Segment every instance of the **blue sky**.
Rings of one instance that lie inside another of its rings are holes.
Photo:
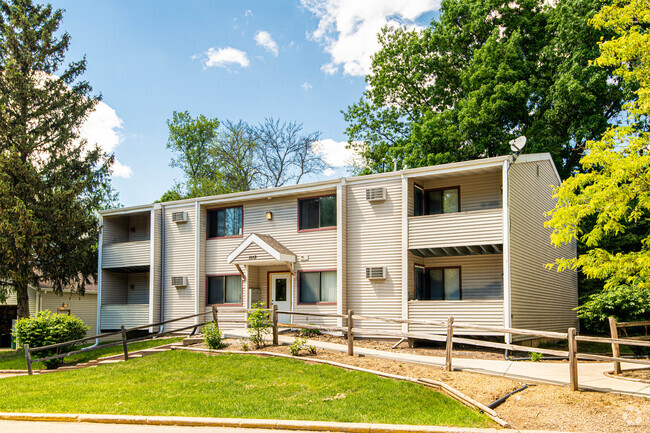
[[[53,7],[66,9],[61,27],[73,37],[67,60],[76,60],[86,54],[88,68],[84,77],[104,99],[81,134],[115,154],[118,162],[112,181],[124,206],[153,202],[182,175],[168,166],[172,153],[166,149],[167,133],[166,121],[174,111],[189,110],[191,114],[257,123],[267,117],[302,122],[307,132],[321,131],[325,158],[332,166],[332,172],[316,174],[307,181],[345,175],[348,157],[343,149],[346,124],[340,111],[361,97],[365,87],[364,74],[368,72],[369,58],[376,48],[376,32],[386,23],[415,27],[428,25],[438,6],[437,0],[319,0],[273,1],[152,1],[52,0]]]

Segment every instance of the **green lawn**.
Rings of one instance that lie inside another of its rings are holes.
[[[79,363],[87,362],[98,358],[123,353],[122,345],[94,350],[65,358],[64,365],[73,365]],[[15,351],[0,352],[0,370],[23,370],[27,369],[26,362],[23,350],[20,349]],[[146,341],[131,343],[128,344],[129,351],[140,350],[171,343],[182,340],[182,336],[172,338],[163,338]],[[45,366],[41,363],[33,363],[33,369],[45,369]],[[39,352],[31,354],[33,359],[39,357]],[[109,342],[102,342],[103,345]]]
[[[351,422],[363,422],[485,427],[495,427],[489,418],[466,407],[457,401],[424,386],[380,377],[367,373],[348,371],[333,366],[309,364],[301,361],[278,358],[262,358],[250,355],[207,356],[203,354],[180,351],[169,351],[126,362],[52,374],[6,378],[1,380],[3,388],[12,390],[0,399],[0,412],[32,412],[85,413],[287,419]]]

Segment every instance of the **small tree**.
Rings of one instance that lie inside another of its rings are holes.
[[[269,312],[263,308],[263,304],[260,302],[253,305],[250,311],[247,319],[249,328],[248,327],[249,338],[254,344],[256,348],[260,348],[264,346],[264,336],[269,333],[269,327],[271,326],[271,322],[269,318]]]
[[[89,327],[85,325],[81,319],[71,315],[53,314],[48,310],[36,312],[36,316],[19,319],[16,323],[13,332],[14,337],[19,345],[29,344],[30,348],[40,347],[84,338]],[[67,352],[74,346],[65,345],[49,350],[39,351],[39,357],[46,357]],[[58,358],[53,360],[44,361],[45,366],[49,369],[55,369],[63,363],[64,358]]]

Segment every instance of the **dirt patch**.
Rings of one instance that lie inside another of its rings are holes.
[[[621,376],[627,378],[634,379],[637,381],[645,382],[650,384],[650,368],[642,368],[644,369],[623,370],[620,375]]]
[[[522,429],[624,433],[646,433],[650,431],[650,402],[642,398],[613,394],[586,391],[572,392],[567,387],[548,385],[536,385],[512,396],[503,404],[495,409],[498,415],[516,428]],[[343,353],[317,349],[316,355],[310,355],[303,351],[305,358],[314,357],[379,371],[416,378],[426,378],[446,383],[476,400],[486,405],[521,386],[524,383],[516,380],[467,372],[448,372],[439,367],[358,356],[350,357]],[[286,346],[268,346],[260,350],[288,354],[290,349]],[[225,340],[227,350],[243,350],[240,340]],[[390,342],[374,342],[378,348]],[[248,350],[256,350],[249,342]],[[408,352],[401,348],[401,353],[418,353]]]

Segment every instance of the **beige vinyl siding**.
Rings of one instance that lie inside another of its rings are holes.
[[[176,207],[169,209],[165,209],[163,221],[165,225],[164,254],[165,263],[163,264],[165,268],[163,284],[164,296],[164,320],[168,320],[194,314],[195,310],[194,296],[196,291],[195,270],[195,231],[197,227],[197,220],[194,206],[190,204],[186,207]],[[194,318],[172,323],[165,326],[165,330],[179,329],[194,324]],[[187,212],[189,221],[184,223],[176,223],[172,221],[172,212]],[[186,276],[188,280],[187,287],[177,287],[170,284],[173,276]]]
[[[348,184],[346,201],[347,209],[347,225],[346,229],[347,255],[346,261],[347,271],[347,309],[351,309],[357,314],[399,319],[402,315],[401,262],[402,258],[401,181],[398,177],[389,181],[368,184],[359,182]],[[380,322],[360,321],[354,325],[369,331],[384,329],[397,331],[401,329],[400,325]],[[365,278],[365,267],[386,266],[388,277],[384,280],[369,280]],[[365,197],[365,190],[371,187],[385,187],[387,197],[385,201],[369,202]]]
[[[102,270],[102,280],[101,303],[102,305],[125,304],[127,303],[127,273],[118,273],[105,270]]]
[[[211,310],[205,307],[207,303],[207,299],[206,262],[206,245],[207,223],[207,214],[206,209],[200,207],[199,210],[200,215],[199,220],[199,231],[198,235],[199,247],[198,274],[197,292],[199,297],[199,312],[202,308],[206,311]],[[207,321],[212,320],[212,315],[206,314],[201,321]]]
[[[446,321],[449,317],[453,316],[455,322],[491,326],[503,326],[503,301],[499,300],[472,300],[468,301],[409,301],[409,319],[436,321]],[[421,325],[411,324],[408,329],[413,332],[445,332],[440,328],[428,325]],[[490,335],[482,331],[474,331],[458,329],[454,329],[454,335]]]
[[[28,299],[29,297],[28,306],[30,314],[32,316],[37,309],[35,301],[36,297],[36,291],[30,287],[28,290]],[[17,305],[17,297],[15,292],[11,292],[7,297],[4,303],[0,304],[1,305]]]
[[[543,160],[538,162],[514,163],[510,168],[510,174],[511,266],[512,291],[511,302],[512,326],[517,328],[536,329],[550,331],[565,331],[570,327],[577,326],[576,312],[572,310],[577,306],[577,274],[572,271],[558,272],[544,268],[546,264],[554,262],[557,257],[576,257],[576,243],[555,249],[550,243],[551,228],[544,228],[544,222],[549,218],[543,214],[555,207],[555,201],[552,197],[552,187],[559,184],[549,160]]]
[[[114,215],[104,216],[102,229],[103,237],[103,244],[107,245],[115,243],[141,241],[150,239],[150,212],[140,213],[130,215]]]
[[[131,304],[149,304],[149,282],[150,284],[149,272],[144,272],[140,273],[131,273],[127,274],[127,299],[126,303]]]
[[[49,310],[55,312],[64,302],[73,315],[81,319],[90,328],[87,332],[87,336],[96,335],[97,295],[94,293],[87,293],[83,296],[72,293],[65,293],[58,295],[52,292],[45,292],[41,294],[40,310]]]
[[[141,240],[143,241],[126,242],[107,245],[103,245],[102,258],[102,266],[104,269],[119,268],[133,266],[146,266],[150,264],[150,240]]]
[[[483,300],[499,300],[501,303],[503,299],[503,255],[499,254],[493,254],[491,255],[475,255],[427,258],[426,259],[410,255],[409,261],[414,268],[415,264],[426,266],[426,268],[443,267],[455,267],[460,266],[461,270],[461,278],[462,300],[472,301]],[[414,279],[412,268],[409,273],[409,299],[414,299]]]
[[[129,216],[128,221],[128,241],[131,242],[141,241],[150,239],[150,212],[145,214],[141,214]]]
[[[467,173],[436,178],[431,180],[427,180],[423,182],[414,181],[426,189],[436,189],[459,186],[460,190],[460,209],[462,212],[489,209],[502,208],[501,182],[502,184],[501,169],[488,172],[474,173]]]
[[[227,257],[235,249],[252,233],[268,234],[298,256],[294,267],[295,271],[336,269],[337,257],[336,237],[337,229],[298,232],[298,196],[251,201],[243,203],[244,222],[243,237],[208,239],[205,246],[205,274],[210,275],[238,274],[235,264],[227,264]],[[285,266],[268,266],[261,264],[263,266],[245,265],[242,269],[248,268],[250,272],[257,272],[257,283],[261,289],[262,300],[267,303],[267,271],[272,270],[289,271]],[[311,310],[326,307],[334,313],[337,306],[297,306],[297,279],[293,278],[292,302],[296,311]],[[271,258],[268,254],[256,245],[251,245],[254,249],[252,254],[258,254],[258,260]],[[239,256],[244,260],[248,260],[249,247]],[[233,313],[232,317],[238,319],[246,318],[244,313]],[[270,221],[266,219],[266,211],[272,212],[274,218]],[[246,306],[247,291],[245,289],[243,302]],[[219,307],[219,311],[225,310],[229,307]]]
[[[483,210],[433,215],[414,216],[409,218],[409,249],[463,246],[502,244],[503,236],[502,211],[498,209]]]
[[[119,329],[122,324],[127,328],[137,326],[149,324],[149,309],[147,304],[123,304],[121,305],[102,305],[100,314],[101,326],[102,331]]]

